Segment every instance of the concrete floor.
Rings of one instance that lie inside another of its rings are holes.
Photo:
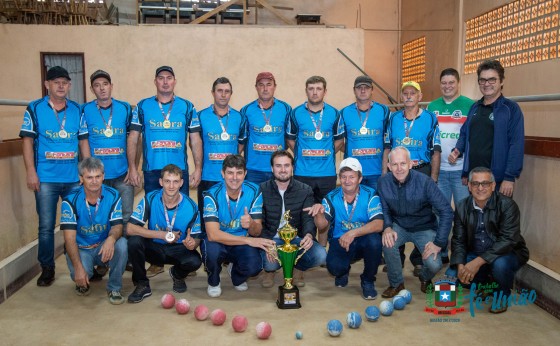
[[[325,345],[338,344],[370,345],[378,343],[389,345],[427,345],[463,342],[485,343],[497,345],[555,345],[560,341],[560,321],[535,305],[511,307],[505,314],[493,315],[486,310],[477,310],[475,316],[471,318],[468,297],[465,297],[466,312],[455,315],[457,322],[431,322],[436,316],[424,312],[426,296],[420,292],[418,279],[413,277],[409,263],[405,269],[406,287],[412,292],[413,300],[403,311],[395,311],[391,317],[382,317],[376,322],[364,321],[359,329],[348,329],[345,322],[347,313],[354,310],[362,314],[368,305],[378,305],[382,300],[380,294],[388,285],[386,274],[379,272],[376,286],[380,296],[374,301],[366,301],[360,297],[359,275],[363,267],[360,261],[353,266],[349,284],[346,288],[335,288],[334,280],[323,267],[306,273],[306,286],[300,289],[302,308],[295,310],[279,310],[275,304],[277,288],[264,289],[260,287],[260,278],[250,279],[248,292],[235,292],[225,269],[222,273],[223,296],[214,300],[206,295],[206,275],[201,268],[196,276],[187,278],[188,292],[174,296],[188,299],[192,310],[186,315],[179,315],[173,310],[164,310],[160,304],[160,296],[171,291],[172,282],[166,271],[151,280],[153,295],[138,304],[110,305],[105,294],[105,280],[92,284],[92,294],[86,298],[74,295],[74,285],[69,276],[65,260],[62,256],[57,259],[56,282],[49,288],[37,288],[34,279],[0,306],[1,345],[133,345],[209,343],[214,345],[279,344]],[[211,310],[221,308],[227,312],[227,322],[218,328],[209,321],[196,321],[193,314],[194,306],[204,303]],[[272,325],[273,333],[268,341],[257,340],[255,326],[259,321],[267,321]],[[245,315],[249,321],[249,327],[245,333],[234,333],[230,320],[237,314]],[[337,338],[330,337],[325,329],[329,319],[340,319],[344,325],[343,334]],[[127,296],[132,290],[131,273],[127,272],[123,280],[123,293]],[[294,336],[298,330],[303,332],[303,340],[297,341]],[[281,275],[277,274],[277,284],[281,283]]]

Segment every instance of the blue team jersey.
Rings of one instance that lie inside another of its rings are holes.
[[[154,231],[162,231],[167,232],[167,221],[165,217],[165,211],[162,199],[163,189],[159,189],[148,193],[138,204],[130,218],[130,222],[136,225],[143,227],[148,223],[148,229]],[[199,212],[197,204],[185,194],[181,193],[182,199],[175,208],[167,210],[169,222],[172,222],[173,216],[177,207],[176,218],[173,227],[173,232],[181,232],[179,243],[183,241],[186,237],[188,228],[190,229],[192,238],[199,238],[201,233]],[[167,244],[166,240],[158,239],[153,239],[155,243]]]
[[[203,159],[202,180],[211,181],[222,181],[221,171],[223,161],[229,154],[238,154],[238,144],[243,144],[246,140],[245,126],[244,119],[239,112],[230,107],[229,113],[221,118],[221,124],[216,113],[214,111],[213,106],[209,106],[198,113],[198,118],[200,119],[201,135],[203,143]],[[227,132],[228,138],[224,140],[221,136],[223,132],[222,124]]]
[[[295,146],[294,150],[295,158],[295,169],[294,174],[300,176],[315,177],[336,175],[335,160],[335,151],[334,140],[344,139],[345,133],[344,125],[338,110],[324,102],[323,110],[316,112],[309,111],[306,102],[292,110],[287,121],[286,128],[286,138],[290,140],[295,140]],[[315,138],[316,132],[316,128],[313,122],[319,127],[322,136],[319,140]],[[320,122],[320,114],[323,113],[322,120]]]
[[[403,110],[391,114],[385,135],[385,148],[390,149],[399,146],[405,146],[410,152],[411,159],[414,165],[417,165],[430,162],[433,151],[441,151],[440,133],[437,118],[432,112],[426,110],[422,110],[421,114],[415,119],[411,130],[410,128],[412,121],[405,118]],[[406,144],[402,142],[406,135],[405,125],[410,131],[408,136],[410,139],[410,143]]]
[[[346,135],[345,152],[345,158],[352,157],[358,159],[362,166],[363,175],[381,175],[382,169],[382,162],[384,146],[383,137],[386,131],[386,127],[390,112],[387,106],[372,101],[370,107],[369,116],[367,111],[358,111],[356,102],[342,109],[341,114],[345,128]],[[363,135],[360,131],[363,125],[368,131]]]
[[[163,115],[155,96],[140,101],[134,110],[130,130],[142,132],[143,136],[143,171],[159,170],[171,162],[183,170],[188,170],[187,163],[187,151],[186,146],[188,132],[196,132],[200,130],[200,125],[197,116],[196,110],[191,102],[185,99],[175,96],[173,101],[168,103],[162,104]],[[168,119],[170,123],[166,126],[164,120],[172,104],[172,109]]]
[[[203,193],[203,198],[204,205],[203,216],[204,222],[219,222],[221,231],[237,236],[247,236],[249,230],[241,227],[241,218],[244,214],[245,208],[247,208],[250,215],[253,219],[262,219],[262,195],[259,186],[248,181],[244,181],[241,190],[241,194],[238,200],[234,200],[226,198],[226,187],[225,182],[218,183],[208,190]]]
[[[91,155],[98,158],[103,162],[105,169],[105,179],[114,179],[126,174],[128,167],[126,148],[127,140],[127,134],[131,123],[132,115],[131,107],[128,103],[118,100],[112,99],[112,105],[107,108],[97,107],[97,101],[92,101],[82,106],[82,121],[79,140],[85,139],[89,141]],[[108,126],[110,130],[108,137],[105,132]]]
[[[246,132],[248,138],[244,153],[247,163],[247,169],[264,172],[270,172],[270,159],[273,152],[280,150],[285,149],[285,141],[284,136],[286,119],[292,109],[288,104],[275,98],[273,105],[269,108],[265,109],[261,109],[257,100],[250,103],[241,109],[241,113],[245,120],[246,126]],[[267,120],[270,128],[266,127]]]
[[[102,184],[101,197],[96,205],[90,205],[86,200],[86,196],[83,186],[80,186],[70,192],[63,200],[61,207],[60,230],[74,230],[77,232],[76,237],[78,248],[87,248],[96,246],[103,242],[107,237],[112,226],[122,224],[122,216],[121,199],[117,190]]]
[[[78,181],[78,139],[80,127],[80,111],[79,104],[67,99],[65,109],[58,112],[58,120],[55,112],[49,103],[49,96],[45,97],[34,101],[29,104],[24,114],[23,121],[19,135],[21,137],[30,137],[34,139],[34,163],[40,182],[74,183]],[[64,130],[67,138],[60,138],[61,124],[65,118]]]
[[[330,223],[329,238],[337,239],[350,230],[361,227],[375,219],[383,220],[382,206],[379,198],[374,189],[360,184],[360,189],[355,201],[355,208],[353,208],[354,203],[348,203],[345,206],[343,192],[341,186],[327,194],[322,200],[322,204],[325,209],[325,218]],[[352,208],[355,211],[352,213]]]

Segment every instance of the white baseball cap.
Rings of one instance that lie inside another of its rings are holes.
[[[341,162],[339,168],[339,173],[343,168],[347,167],[356,172],[362,172],[362,166],[359,161],[355,158],[351,157],[348,157]]]

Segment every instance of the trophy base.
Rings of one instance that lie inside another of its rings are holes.
[[[278,308],[283,309],[296,309],[301,308],[301,306],[299,294],[299,290],[296,285],[292,287],[294,288],[288,289],[282,286],[278,286],[278,298],[276,302]]]

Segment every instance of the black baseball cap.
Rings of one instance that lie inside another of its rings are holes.
[[[373,81],[369,76],[363,75],[362,76],[358,76],[355,80],[354,85],[355,88],[360,86],[363,85],[367,85],[371,87],[373,87]]]
[[[111,84],[111,78],[109,74],[105,71],[101,70],[96,70],[90,77],[90,81],[92,85],[94,81],[99,78],[106,78]]]
[[[60,66],[55,66],[50,68],[47,72],[46,79],[48,81],[53,80],[59,78],[66,78],[67,80],[71,80],[67,70],[64,68]]]
[[[160,67],[156,69],[156,71],[155,76],[157,77],[161,72],[166,71],[170,73],[175,77],[175,75],[172,67],[168,66],[160,66]]]

